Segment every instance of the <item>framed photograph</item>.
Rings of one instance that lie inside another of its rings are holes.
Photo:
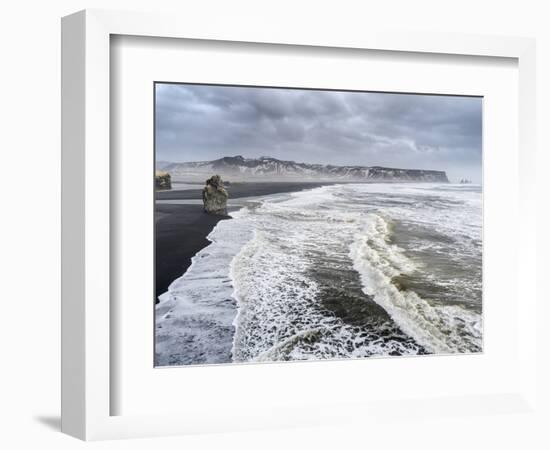
[[[536,353],[535,286],[528,282],[535,263],[533,168],[535,163],[534,42],[528,39],[444,34],[402,34],[380,30],[313,34],[293,29],[204,27],[188,17],[93,10],[62,19],[63,78],[63,239],[62,429],[67,433],[85,440],[284,427],[394,417],[389,412],[398,401],[406,415],[424,414],[431,407],[457,415],[496,414],[504,410],[520,414],[532,411],[536,390]]]
[[[482,97],[224,85],[162,83],[155,83],[155,259],[155,366],[289,361],[433,354],[482,353]]]

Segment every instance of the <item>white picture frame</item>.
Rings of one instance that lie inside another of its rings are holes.
[[[536,236],[528,231],[535,228],[535,188],[531,174],[535,172],[535,44],[533,39],[445,34],[426,34],[338,29],[338,33],[312,34],[302,30],[272,28],[258,22],[236,29],[229,23],[209,26],[184,16],[87,10],[63,18],[62,25],[62,211],[62,430],[66,433],[87,440],[255,429],[346,420],[350,417],[369,417],[385,405],[347,402],[324,409],[323,405],[306,403],[299,408],[274,405],[271,412],[259,412],[242,425],[190,412],[159,414],[112,415],[112,394],[115,387],[111,376],[112,354],[111,337],[117,324],[112,319],[110,304],[112,289],[110,276],[111,252],[111,223],[110,112],[110,40],[112,35],[193,39],[264,44],[280,44],[337,49],[364,49],[381,51],[511,58],[518,61],[519,92],[518,105],[519,157],[518,210],[522,218],[516,257],[518,286],[522,286],[522,301],[518,303],[517,319],[520,369],[514,389],[491,395],[476,394],[466,398],[436,398],[411,401],[405,406],[412,414],[431,402],[443,411],[458,411],[462,414],[493,414],[505,409],[521,412],[535,409],[536,389],[536,319],[529,313],[536,309],[536,294],[534,284],[529,284],[530,274],[535,272]],[[273,366],[261,370],[278,370]],[[344,370],[354,370],[351,365]]]

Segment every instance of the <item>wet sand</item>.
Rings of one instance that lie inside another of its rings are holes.
[[[242,182],[236,182],[226,186],[230,199],[235,198],[260,196],[278,193],[285,193],[298,191],[306,189],[311,189],[326,185],[336,184],[337,183],[307,182],[252,182],[248,183]],[[201,200],[201,194],[202,186],[197,185],[197,189],[176,190],[164,191],[158,191],[156,194],[156,200]]]
[[[206,237],[219,220],[228,219],[228,216],[215,216],[204,213],[201,205],[182,205],[156,204],[155,242],[156,264],[156,284],[155,288],[157,297],[167,291],[169,284],[184,273],[191,263],[191,258],[209,243]]]
[[[191,259],[196,253],[209,244],[206,237],[220,220],[230,219],[230,216],[215,216],[204,213],[203,209],[201,204],[173,204],[162,202],[155,205],[155,243],[156,265],[155,283],[156,297],[166,292],[171,282],[185,273],[191,263]],[[335,183],[264,182],[266,183],[234,183],[227,187],[230,199],[248,197],[254,197],[272,194],[292,192],[313,188]],[[201,189],[162,191],[156,193],[157,200],[201,200]]]

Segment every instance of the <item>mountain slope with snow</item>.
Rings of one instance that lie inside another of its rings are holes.
[[[263,180],[267,181],[280,180],[335,180],[358,181],[384,181],[437,182],[448,182],[446,173],[442,171],[415,169],[402,169],[373,166],[341,166],[303,163],[281,160],[272,157],[246,158],[239,156],[232,156],[210,161],[175,163],[162,162],[162,170],[169,172],[174,179],[185,180],[202,179],[206,175],[218,174],[230,180]]]

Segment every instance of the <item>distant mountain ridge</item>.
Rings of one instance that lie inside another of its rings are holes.
[[[421,182],[449,182],[446,173],[442,171],[417,169],[402,169],[374,166],[341,166],[303,163],[292,161],[287,161],[265,156],[258,158],[247,158],[239,156],[228,156],[212,161],[173,163],[164,161],[157,163],[157,169],[169,172],[173,178],[182,179],[193,179],[216,173],[230,179],[252,179],[277,180],[281,179],[322,180],[400,181]]]

